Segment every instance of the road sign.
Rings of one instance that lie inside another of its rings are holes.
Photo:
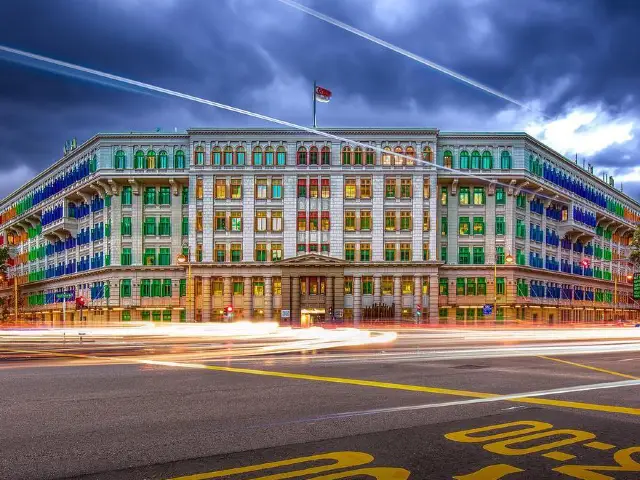
[[[483,315],[491,315],[493,310],[493,306],[489,304],[485,304],[483,307]]]
[[[56,293],[56,298],[59,299],[71,299],[72,297],[73,296],[69,293],[58,293],[57,295]]]
[[[282,319],[286,319],[290,318],[291,314],[290,310],[281,310],[281,317]]]
[[[640,300],[640,273],[634,273],[633,278],[633,299],[636,300]]]

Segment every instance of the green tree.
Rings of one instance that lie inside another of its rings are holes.
[[[635,231],[632,238],[631,245],[631,251],[629,260],[637,267],[640,267],[640,226],[638,226]]]

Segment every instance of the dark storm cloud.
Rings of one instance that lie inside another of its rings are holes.
[[[307,85],[315,79],[336,92],[335,101],[325,110],[335,125],[350,122],[384,125],[403,121],[397,111],[412,105],[427,115],[445,112],[438,125],[429,118],[413,118],[412,123],[454,129],[468,116],[487,119],[508,106],[505,102],[273,0],[160,0],[152,2],[129,0],[70,0],[63,2],[25,0],[5,3],[0,21],[0,44],[2,44],[249,109],[263,108],[255,93],[285,78],[297,78]],[[547,114],[559,115],[575,104],[601,104],[611,115],[640,111],[634,94],[640,74],[640,50],[634,47],[640,20],[640,6],[633,2],[606,0],[515,2],[507,0],[415,1],[395,19],[375,12],[376,0],[315,1],[306,4],[522,100],[550,102]],[[196,104],[121,91],[0,61],[0,141],[4,154],[0,166],[0,174],[21,165],[37,172],[58,158],[64,140],[75,135],[81,141],[100,131],[124,131],[225,124],[242,125],[253,121]],[[296,121],[306,114],[307,105],[285,106],[285,97],[263,113]],[[359,98],[368,111],[376,111],[376,116],[358,121],[357,112],[346,112],[339,99]],[[626,154],[624,145],[598,153],[593,160],[612,166]],[[566,88],[552,99],[549,92],[564,78]],[[386,112],[396,110],[394,122],[385,117]],[[0,190],[0,195],[18,186]]]

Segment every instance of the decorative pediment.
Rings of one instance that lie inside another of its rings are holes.
[[[333,257],[322,255],[315,253],[310,253],[308,254],[302,255],[282,260],[276,263],[278,266],[285,267],[295,267],[304,266],[313,267],[317,266],[334,267],[343,267],[347,265],[346,261]]]

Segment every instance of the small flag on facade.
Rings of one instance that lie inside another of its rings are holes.
[[[321,102],[325,102],[325,103],[330,101],[332,94],[333,93],[329,90],[319,86],[315,86],[315,97],[317,101]]]

